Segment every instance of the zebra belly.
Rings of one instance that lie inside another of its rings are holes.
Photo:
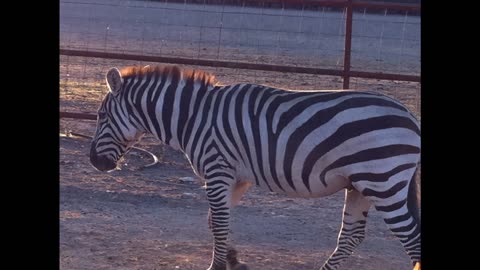
[[[304,189],[293,191],[295,190],[290,190],[287,192],[285,192],[287,196],[291,197],[304,198],[315,198],[328,196],[337,192],[349,186],[350,186],[350,181],[346,178],[342,176],[337,175],[326,178],[327,186],[325,186],[319,181],[310,186],[310,191]]]
[[[264,190],[272,191],[279,194],[284,194],[289,197],[296,198],[313,198],[324,197],[335,193],[351,185],[351,182],[347,178],[340,175],[331,175],[325,178],[326,186],[320,180],[316,181],[311,181],[310,190],[309,190],[302,184],[294,184],[294,189],[288,185],[282,185],[282,187],[276,185],[273,179],[266,179],[269,184],[268,185],[263,181],[259,181],[258,186]],[[281,177],[277,180],[281,183],[287,183],[287,180],[283,177]],[[255,184],[255,182],[251,180],[246,180],[246,177],[243,177],[244,181],[253,182],[251,183]],[[302,179],[294,179],[293,182],[302,182]],[[253,177],[249,179],[254,179]]]

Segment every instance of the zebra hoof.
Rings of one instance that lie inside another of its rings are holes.
[[[235,249],[231,248],[230,247],[227,253],[227,263],[229,267],[226,269],[233,270],[250,270],[250,268],[244,263],[238,261],[237,256],[237,252]]]

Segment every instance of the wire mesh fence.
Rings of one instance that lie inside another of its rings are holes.
[[[420,74],[420,17],[411,15],[407,12],[403,14],[389,14],[388,10],[382,10],[380,14],[369,14],[366,8],[354,13],[353,20],[352,47],[352,69],[366,69],[379,72],[386,71],[404,74]]]
[[[344,7],[346,1],[312,1],[290,0],[277,1],[179,0],[137,1],[117,0],[60,0],[60,51],[83,51],[86,56],[81,57],[63,54],[60,58],[60,72],[61,110],[73,110],[94,111],[105,90],[104,73],[112,66],[121,66],[136,64],[156,64],[145,61],[86,57],[89,52],[114,53],[120,55],[130,55],[164,57],[169,61],[187,60],[188,67],[212,71],[222,83],[248,82],[265,84],[292,89],[341,89],[344,72],[347,11]],[[352,16],[351,55],[348,68],[353,72],[371,72],[370,78],[351,78],[350,88],[383,92],[403,101],[418,115],[420,110],[420,82],[388,81],[375,79],[375,74],[387,73],[416,76],[420,75],[420,17],[416,8],[384,8],[380,5],[369,5],[354,1]],[[318,75],[315,69],[331,70],[335,76]],[[275,72],[282,67],[293,67],[292,72]],[[238,63],[246,65],[249,69],[235,68]],[[270,70],[262,70],[262,65],[269,65]],[[214,63],[227,63],[222,66]],[[192,66],[196,63],[204,66]]]

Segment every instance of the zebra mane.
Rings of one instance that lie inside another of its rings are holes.
[[[136,77],[141,77],[152,74],[158,74],[161,76],[167,76],[171,74],[176,74],[181,76],[173,76],[180,78],[184,80],[193,80],[194,82],[198,82],[204,85],[210,85],[214,86],[217,82],[215,76],[207,72],[201,70],[185,69],[179,67],[175,65],[158,65],[152,66],[148,65],[146,66],[130,66],[122,68],[120,71],[122,78],[126,79]]]

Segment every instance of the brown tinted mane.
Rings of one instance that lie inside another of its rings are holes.
[[[215,85],[216,81],[215,76],[210,74],[207,72],[199,70],[183,69],[177,66],[173,65],[158,65],[154,66],[131,66],[120,69],[121,76],[125,79],[136,77],[141,77],[152,74],[158,74],[161,76],[167,76],[173,73],[180,73],[182,78],[185,80],[192,80],[195,82],[199,82],[203,84],[211,85]]]

